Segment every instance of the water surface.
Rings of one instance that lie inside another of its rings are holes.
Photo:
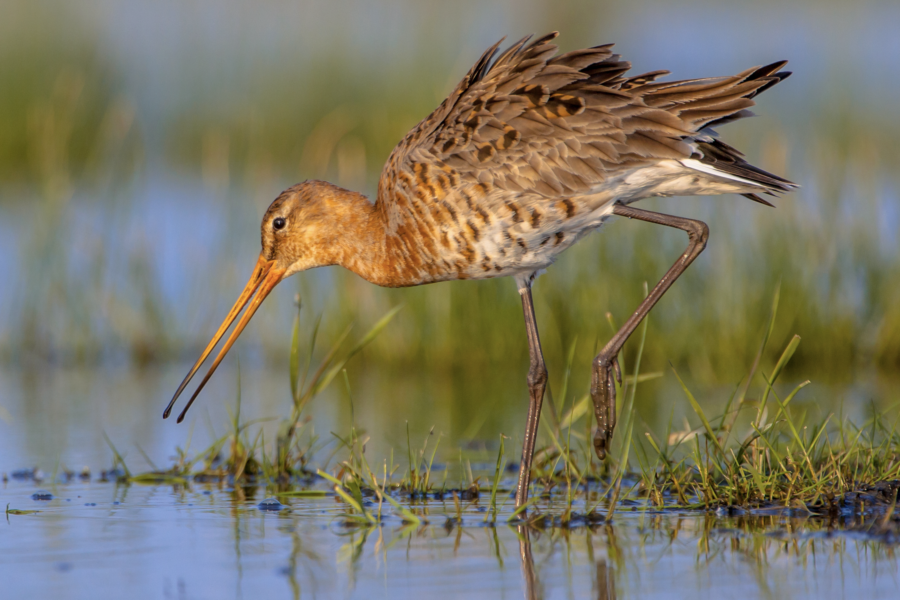
[[[95,481],[51,485],[52,501],[32,500],[35,482],[9,481],[0,492],[2,503],[40,513],[10,516],[0,527],[0,567],[5,597],[97,598],[118,597],[126,590],[129,598],[523,598],[840,598],[844,597],[895,598],[900,578],[894,547],[868,538],[862,531],[842,533],[831,530],[827,521],[783,515],[727,517],[693,513],[618,512],[612,523],[571,528],[530,529],[505,525],[509,502],[495,527],[484,526],[486,499],[464,503],[461,527],[456,524],[454,503],[432,501],[415,507],[431,521],[425,526],[406,525],[386,507],[382,525],[365,527],[345,524],[345,506],[332,495],[320,498],[277,497],[286,507],[280,511],[261,510],[258,506],[268,492],[262,488],[233,489],[229,485],[125,486]]]

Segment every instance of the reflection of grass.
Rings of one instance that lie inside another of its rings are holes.
[[[493,555],[502,570],[505,564],[516,568],[520,559],[523,573],[532,568],[539,581],[553,580],[557,590],[580,576],[585,566],[597,573],[597,598],[609,598],[650,595],[673,581],[666,578],[674,567],[664,564],[674,562],[679,585],[698,585],[708,589],[725,568],[730,583],[738,582],[752,597],[792,597],[792,592],[805,582],[811,586],[829,573],[839,572],[843,563],[849,574],[843,577],[848,581],[870,582],[885,574],[896,574],[896,540],[872,530],[869,523],[851,518],[842,523],[805,515],[752,515],[734,516],[667,514],[657,513],[614,524],[595,524],[575,530],[548,528],[541,522],[514,527],[443,527],[439,525],[395,527],[363,524],[340,528],[335,533],[347,542],[337,551],[337,562],[349,561],[358,568],[371,565],[373,558],[389,568],[394,561],[420,560],[454,538],[453,555]],[[447,568],[454,568],[452,559],[442,556]],[[563,578],[554,562],[562,563]],[[840,528],[852,533],[841,536]],[[657,574],[648,581],[648,572]],[[526,547],[526,554],[516,551]]]

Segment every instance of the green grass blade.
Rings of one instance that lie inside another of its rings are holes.
[[[725,453],[704,412],[673,366],[672,370],[686,395],[690,403],[692,408],[701,420],[702,423],[710,440],[713,442],[721,456],[725,458]]]
[[[728,432],[732,429],[745,400],[747,392],[760,363],[769,339],[773,331],[780,297],[780,288],[781,284],[779,280],[774,293],[771,306],[769,319],[764,336],[753,362],[749,373],[737,397],[737,408],[733,414],[732,418],[726,429]]]
[[[291,395],[296,401],[299,396],[300,360],[300,351],[299,353],[300,340],[299,329],[300,309],[299,294],[297,297],[297,313],[294,318],[292,332],[289,360],[289,368]]]
[[[518,518],[522,514],[530,507],[540,501],[540,497],[533,497],[528,499],[524,504],[516,508],[510,515],[507,519],[507,522],[511,522]]]
[[[425,475],[423,486],[423,491],[426,491],[429,486],[429,482],[433,464],[437,449],[439,445],[442,435],[440,432],[437,438],[428,463]]]
[[[344,489],[343,485],[339,480],[318,468],[316,474],[334,484],[334,491],[355,510],[358,512],[369,521],[373,523],[375,522],[374,517],[367,512],[360,502]]]
[[[402,516],[404,521],[412,524],[419,525],[423,523],[423,519],[416,515],[406,508],[404,507],[388,494],[384,492],[383,496]]]
[[[759,420],[765,409],[769,395],[775,382],[795,352],[801,340],[800,335],[794,335],[788,344],[777,362],[770,378],[765,377],[766,385],[762,398],[759,405],[757,422],[760,423]]]
[[[294,397],[295,399],[295,403],[299,403],[300,399],[299,396],[306,387],[306,382],[312,362],[312,358],[314,354],[319,328],[321,324],[321,315],[319,315],[316,320],[310,339],[307,355],[302,377],[299,383],[297,393]]]
[[[585,394],[578,402],[573,405],[561,419],[561,428],[570,428],[588,412],[590,399],[589,395]]]
[[[492,482],[490,502],[490,514],[492,522],[496,522],[497,514],[497,508],[496,497],[503,468],[504,446],[504,436],[500,433],[500,443],[493,482]],[[488,515],[485,516],[485,522],[488,518]]]
[[[402,304],[393,308],[374,325],[351,349],[348,354],[330,369],[326,373],[315,385],[312,393],[313,397],[330,384],[330,383],[340,372],[351,358],[361,351],[366,346],[374,340],[396,315],[403,308]]]
[[[114,455],[114,466],[121,465],[124,472],[126,478],[130,479],[132,477],[131,473],[126,464],[123,457],[121,455],[117,450],[110,439],[105,432],[102,433],[104,438]]]

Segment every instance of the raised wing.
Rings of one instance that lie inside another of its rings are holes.
[[[464,182],[485,183],[508,191],[524,191],[555,197],[587,193],[610,177],[651,160],[688,158],[698,153],[694,138],[701,129],[750,114],[745,110],[754,104],[752,97],[788,75],[776,72],[784,63],[751,69],[735,76],[665,83],[653,81],[668,71],[657,71],[629,78],[623,76],[630,66],[606,45],[575,51],[558,56],[553,33],[528,44],[529,37],[520,40],[496,58],[499,43],[488,49],[439,108],[421,123],[395,148],[384,170],[379,187],[379,201],[390,201],[389,193],[401,170],[414,175],[414,164],[428,163],[452,168]]]
[[[625,77],[630,65],[605,45],[557,55],[554,32],[531,43],[526,37],[498,55],[499,42],[487,50],[437,110],[415,127],[393,151],[381,175],[376,205],[402,256],[409,256],[410,268],[437,278],[485,276],[519,263],[528,268],[544,264],[584,233],[600,224],[598,209],[617,199],[629,201],[642,197],[683,193],[745,193],[785,191],[790,183],[745,163],[738,152],[713,138],[707,128],[747,115],[755,95],[787,76],[778,63],[728,77],[661,83],[656,81],[666,70]]]

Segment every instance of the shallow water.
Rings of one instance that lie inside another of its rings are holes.
[[[170,465],[177,446],[198,453],[227,430],[241,389],[241,421],[258,420],[267,440],[274,439],[279,419],[287,416],[290,399],[287,366],[261,368],[244,365],[238,374],[239,349],[225,360],[181,425],[161,418],[161,412],[191,364],[169,365],[139,370],[125,368],[21,369],[0,366],[0,473],[36,466],[47,473],[89,467],[96,471],[111,466],[112,454],[104,435],[118,448],[134,472]],[[525,366],[519,371],[495,372],[492,377],[472,380],[426,369],[397,373],[357,364],[350,368],[355,426],[370,437],[366,453],[372,464],[380,464],[392,451],[405,456],[408,430],[413,447],[419,448],[430,431],[441,438],[438,460],[455,464],[460,446],[469,460],[494,464],[499,433],[512,437],[506,444],[508,458],[513,461],[521,443],[526,409]],[[897,381],[872,378],[844,388],[811,385],[793,402],[809,411],[812,422],[833,413],[855,423],[864,423],[873,410],[888,411],[896,400]],[[639,385],[637,409],[642,421],[662,436],[671,420],[675,431],[696,418],[675,377],[668,375]],[[311,402],[306,411],[317,434],[327,437],[331,431],[347,433],[351,425],[350,398],[341,384],[333,384]],[[734,389],[691,386],[700,404],[709,415],[718,415]],[[569,401],[587,392],[587,380],[571,384]]]
[[[864,592],[868,598],[895,597],[900,575],[893,539],[873,534],[873,521],[836,523],[802,514],[721,515],[679,511],[660,513],[626,501],[612,521],[564,529],[543,524],[529,528],[507,525],[513,501],[505,493],[496,528],[484,525],[489,498],[463,503],[461,528],[454,522],[457,510],[451,499],[413,503],[413,510],[428,519],[426,526],[407,526],[386,504],[383,524],[368,528],[346,523],[347,508],[320,479],[306,484],[330,494],[319,498],[282,496],[264,487],[234,488],[231,484],[123,485],[101,480],[100,471],[113,463],[105,434],[123,455],[133,474],[171,465],[177,446],[196,454],[224,431],[236,398],[236,369],[227,366],[214,378],[185,425],[161,420],[160,410],[185,369],[176,366],[155,371],[97,370],[0,371],[0,393],[6,413],[0,419],[0,472],[9,476],[0,486],[0,506],[38,513],[9,515],[0,525],[0,597],[98,598],[127,596],[137,598],[369,598],[373,597],[496,598],[626,598],[837,597]],[[397,415],[408,415],[413,448],[442,435],[434,478],[454,487],[464,459],[478,475],[493,473],[499,430],[512,437],[506,443],[507,460],[516,461],[523,417],[519,387],[501,385],[475,395],[460,381],[442,382],[429,378],[383,376],[363,370],[354,403],[356,422],[366,425],[368,461],[378,465],[395,450],[394,464],[406,465],[406,421]],[[288,378],[281,369],[243,369],[242,421],[285,416]],[[346,432],[350,426],[349,399],[335,385],[309,406],[316,432]],[[671,405],[684,408],[664,384],[643,388],[667,419]],[[538,511],[557,516],[565,510],[560,497],[539,502]],[[274,495],[287,509],[263,511],[259,504]],[[37,467],[41,481],[14,477],[15,471]],[[259,423],[271,441],[276,421]],[[83,465],[93,470],[88,480],[76,477]],[[312,463],[320,467],[331,450],[326,448]],[[52,500],[34,499],[38,491],[50,492]],[[498,381],[517,380],[518,374],[503,374]],[[64,483],[66,470],[76,475]],[[581,500],[574,510],[586,512]]]
[[[825,521],[781,515],[729,517],[692,513],[618,512],[611,524],[599,523],[591,527],[532,529],[505,525],[511,502],[502,510],[496,527],[485,526],[486,498],[463,504],[462,528],[447,520],[457,514],[453,503],[433,501],[415,507],[431,521],[428,525],[408,526],[385,505],[383,525],[367,528],[345,524],[345,505],[332,495],[316,498],[277,497],[286,507],[278,512],[258,508],[267,493],[263,488],[234,489],[226,485],[150,486],[103,483],[96,480],[49,486],[53,500],[33,500],[36,482],[11,480],[0,491],[3,506],[41,512],[10,516],[0,527],[0,573],[4,597],[94,598],[127,596],[131,598],[258,598],[265,597],[420,598],[746,598],[843,597],[894,598],[900,581],[899,563],[893,547],[856,532],[835,533]]]

